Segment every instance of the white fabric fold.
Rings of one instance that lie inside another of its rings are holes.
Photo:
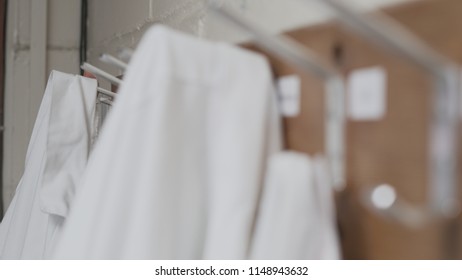
[[[341,252],[339,240],[337,222],[335,202],[332,181],[329,174],[328,160],[323,156],[315,156],[313,160],[314,162],[315,185],[318,193],[318,200],[320,227],[323,231],[322,240],[320,244],[321,250],[320,248],[319,256],[313,256],[318,259],[327,260],[335,260],[341,258]]]
[[[57,231],[62,224],[76,188],[77,182],[83,171],[87,160],[90,136],[93,130],[90,119],[93,113],[96,95],[96,80],[67,74],[56,71],[52,71],[49,78],[29,144],[26,157],[25,170],[21,180],[17,187],[14,197],[0,225],[0,259],[42,259],[47,257],[52,247]]]
[[[280,134],[271,74],[267,61],[261,56],[226,44],[207,42],[156,25],[148,30],[131,60],[116,102],[111,111],[90,158],[83,182],[53,256],[58,259],[243,259],[247,255],[267,154],[280,148]]]
[[[61,216],[66,217],[80,180],[82,173],[86,166],[90,150],[90,146],[95,130],[95,125],[93,121],[95,116],[96,92],[96,80],[82,77],[69,75],[71,82],[66,91],[62,92],[56,91],[58,93],[53,95],[48,132],[47,148],[45,166],[42,185],[40,193],[41,208],[44,212]]]
[[[336,259],[340,258],[337,237],[332,188],[329,179],[325,160],[319,157],[313,159],[301,153],[293,152],[282,152],[272,156],[269,162],[263,193],[250,253],[250,259]]]

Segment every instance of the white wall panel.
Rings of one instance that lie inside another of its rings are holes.
[[[78,48],[80,39],[80,29],[81,5],[80,0],[48,0],[48,45],[51,47],[55,47]]]
[[[76,50],[68,49],[68,50],[60,48],[61,49],[49,49],[47,52],[47,61],[48,61],[47,65],[48,69],[47,70],[49,74],[51,70],[56,70],[68,73],[77,74],[80,72],[79,63],[79,54]]]
[[[6,52],[5,100],[4,115],[5,126],[4,137],[3,180],[2,188],[4,196],[4,207],[8,206],[24,170],[24,163],[27,147],[43,94],[43,90],[36,86],[48,78],[49,72],[54,69],[75,74],[79,73],[80,10],[80,0],[49,0],[40,2],[47,2],[46,21],[39,19],[35,21],[46,24],[44,48],[40,53],[35,49],[31,51],[31,19],[33,15],[32,2],[38,0],[14,0],[8,2]],[[36,71],[31,68],[32,55],[36,55],[35,60],[40,62],[40,71]],[[42,41],[42,38],[36,36],[36,40]],[[41,72],[40,76],[35,73]]]

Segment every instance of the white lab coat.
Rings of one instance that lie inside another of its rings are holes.
[[[329,182],[328,171],[326,160],[321,157],[311,158],[303,154],[295,152],[283,152],[272,156],[270,160],[254,235],[250,252],[250,259],[339,259],[340,253],[337,235],[332,186]]]
[[[56,71],[52,71],[50,75],[36,121],[28,148],[25,165],[25,170],[12,201],[0,226],[0,259],[40,259],[47,258],[52,247],[57,233],[67,214],[83,171],[86,165],[93,131],[93,118],[96,96],[96,80],[67,74]]]
[[[279,125],[271,74],[267,61],[262,56],[226,44],[203,41],[156,25],[146,33],[132,59],[118,97],[89,161],[83,184],[54,253],[55,259],[243,259],[247,254],[267,153],[279,149],[280,141]]]

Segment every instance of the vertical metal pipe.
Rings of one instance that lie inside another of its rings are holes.
[[[87,59],[87,39],[88,17],[88,0],[81,0],[81,10],[80,31],[80,36],[79,57],[79,65],[82,65]],[[82,68],[81,70],[81,74],[83,74],[84,70]]]
[[[6,14],[8,2],[7,0],[0,0],[0,16],[3,20],[0,23],[0,38],[1,42],[0,47],[0,100],[0,171],[0,221],[2,220],[4,203],[3,202],[3,148],[4,126],[4,97],[5,63],[5,56],[6,34],[6,24],[7,20]]]

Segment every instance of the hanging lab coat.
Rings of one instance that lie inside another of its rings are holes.
[[[279,124],[270,68],[262,56],[225,44],[204,41],[155,25],[146,33],[132,59],[115,104],[91,156],[82,186],[54,253],[54,258],[61,259],[241,259],[246,257],[259,196],[267,154],[280,148]]]
[[[47,258],[54,243],[55,238],[64,220],[67,215],[83,171],[86,165],[93,131],[93,118],[96,96],[96,80],[81,77],[67,74],[56,71],[52,71],[49,78],[32,134],[26,157],[24,172],[11,203],[0,226],[0,259],[40,259]]]
[[[260,209],[256,224],[255,233],[250,252],[250,259],[339,259],[340,255],[337,235],[332,188],[328,175],[327,161],[321,157],[311,158],[303,154],[294,152],[283,152],[272,156],[269,165]]]

